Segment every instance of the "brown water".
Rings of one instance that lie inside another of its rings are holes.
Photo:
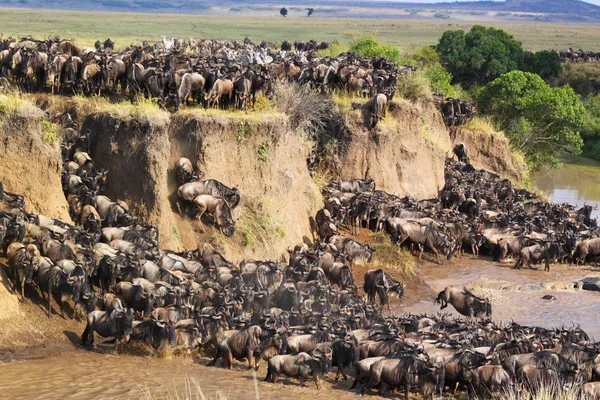
[[[592,337],[600,340],[600,319],[595,317],[600,313],[600,293],[574,289],[574,283],[588,276],[600,276],[600,269],[595,268],[554,265],[548,274],[540,270],[512,270],[510,265],[503,265],[487,261],[462,258],[451,265],[440,266],[432,264],[425,265],[421,269],[424,279],[436,294],[448,286],[466,286],[474,289],[478,293],[490,298],[493,308],[493,319],[498,322],[515,322],[526,325],[533,325],[551,328],[565,325],[578,324]],[[433,297],[421,300],[403,309],[415,313],[440,313],[439,305],[432,302]],[[456,316],[460,315],[450,306],[442,311]],[[541,300],[547,294],[555,296],[556,300]]]
[[[590,159],[582,157],[567,157],[562,160],[563,164],[562,168],[542,171],[533,176],[533,180],[537,187],[546,194],[551,201],[557,203],[561,203],[565,202],[581,207],[585,202],[589,205],[600,206],[600,162]],[[600,210],[596,209],[593,213],[593,217],[600,218]]]

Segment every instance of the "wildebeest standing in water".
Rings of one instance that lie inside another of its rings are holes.
[[[461,314],[473,318],[473,317],[482,318],[492,318],[492,308],[489,299],[484,299],[475,295],[465,288],[448,287],[441,291],[434,302],[441,304],[441,309],[445,309],[449,303]]]

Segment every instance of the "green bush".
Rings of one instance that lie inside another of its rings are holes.
[[[384,58],[394,62],[400,65],[404,65],[410,62],[403,56],[399,47],[394,45],[387,45],[377,42],[373,36],[365,36],[352,40],[350,47],[350,51],[357,53],[357,54],[367,58]]]
[[[448,72],[439,64],[437,64],[425,70],[424,73],[425,77],[429,80],[430,87],[435,91],[445,96],[454,96],[454,89],[451,83],[452,75]]]
[[[480,91],[478,99],[479,111],[489,114],[500,130],[504,131],[515,149],[523,152],[528,162],[534,170],[544,165],[558,165],[558,156],[563,153],[580,154],[583,142],[579,132],[584,124],[585,109],[581,103],[577,94],[569,87],[553,88],[546,84],[539,75],[520,71],[513,71],[499,77]]]
[[[415,51],[411,58],[415,60],[417,64],[420,68],[426,68],[434,66],[439,64],[440,58],[434,46],[424,46]]]

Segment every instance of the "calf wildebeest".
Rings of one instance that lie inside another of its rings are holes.
[[[448,304],[452,304],[455,309],[461,314],[469,317],[486,318],[492,318],[492,308],[489,299],[484,299],[475,295],[465,288],[461,289],[456,287],[448,287],[439,293],[435,301],[437,303],[441,304],[441,309],[446,308]]]
[[[232,81],[228,79],[217,79],[214,83],[213,87],[210,90],[210,92],[205,94],[205,101],[207,101],[208,107],[222,105],[220,106],[224,108],[231,103],[234,92],[233,91],[234,86]],[[225,97],[226,101],[222,101]]]
[[[376,303],[376,296],[379,296],[381,306],[388,304],[388,294],[392,296],[396,295],[399,299],[404,296],[404,288],[403,284],[394,280],[391,276],[381,269],[373,269],[365,272],[363,289],[368,297],[370,303]]]
[[[133,324],[134,310],[130,309],[126,309],[123,313],[115,310],[109,311],[94,311],[89,313],[87,317],[87,324],[81,338],[82,345],[86,346],[94,344],[94,331],[103,337],[113,337],[115,340],[115,352],[118,346],[128,342],[133,330]]]

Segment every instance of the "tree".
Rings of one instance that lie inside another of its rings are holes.
[[[504,73],[518,69],[523,57],[522,44],[507,33],[502,30],[475,25],[467,34],[463,30],[446,31],[441,37],[436,48],[442,64],[453,75],[455,83],[462,83],[467,85],[478,84],[486,84],[492,81]]]
[[[557,78],[562,73],[562,66],[559,54],[553,51],[544,50],[535,53],[529,52],[524,53],[523,61],[520,69],[523,71],[536,73],[546,80],[553,77]]]
[[[283,7],[280,10],[280,14],[284,17],[286,17],[288,13],[288,12],[287,8]]]
[[[307,17],[309,17],[314,13],[314,9],[312,8],[308,8],[307,11],[308,9],[308,13]]]
[[[499,77],[481,90],[478,100],[479,111],[490,115],[497,126],[506,133],[513,147],[523,152],[531,166],[536,169],[544,165],[558,165],[557,156],[563,153],[580,154],[583,142],[579,132],[584,123],[585,110],[577,95],[569,86],[552,88],[544,82],[539,75],[520,71],[513,71]]]

